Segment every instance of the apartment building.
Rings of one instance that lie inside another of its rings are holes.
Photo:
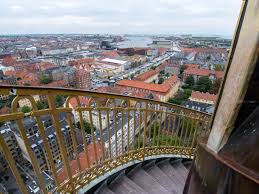
[[[28,98],[22,98],[24,99],[20,99],[18,103],[19,105],[19,107],[23,107],[26,106],[32,108],[32,104],[31,104],[30,100],[26,99]],[[38,95],[34,95],[32,96],[35,101],[36,102],[40,101],[40,96]]]
[[[107,126],[107,113],[103,111],[92,110],[92,122],[93,126],[97,129],[100,129],[100,125],[99,114],[101,114],[101,122],[102,128],[106,128]],[[72,112],[72,113],[74,117],[75,123],[79,122],[80,120],[80,115],[78,111],[76,109],[78,106],[77,100],[74,98],[72,98],[69,102],[69,107],[73,109]],[[88,103],[90,103],[90,99],[86,97],[79,97],[79,99],[81,107],[87,107],[92,106]],[[83,119],[84,120],[89,123],[91,123],[90,118],[90,116],[89,111],[82,111],[82,115]]]
[[[21,164],[25,162],[23,159],[22,153],[17,141],[13,132],[9,127],[10,126],[3,126],[2,128],[1,126],[0,132],[4,139],[12,156],[16,162]],[[7,162],[0,150],[0,172],[3,171],[7,170],[8,167]]]
[[[162,84],[144,83],[146,82],[134,80],[121,80],[117,82],[116,86],[125,89],[125,88],[130,91],[147,92],[153,93],[159,97],[160,101],[164,102],[168,101],[168,99],[172,97],[177,93],[180,83],[180,82],[176,75],[173,75]]]
[[[82,89],[90,89],[91,87],[91,76],[90,71],[87,71],[83,69],[79,69],[81,70],[76,70],[75,78],[76,82],[75,80],[76,84],[76,87]]]
[[[50,169],[50,166],[46,152],[43,146],[43,141],[40,134],[38,127],[35,120],[31,118],[25,118],[23,122],[24,124],[24,128],[26,131],[29,144],[34,152],[39,164],[40,170],[46,170]],[[53,158],[56,165],[60,167],[62,160],[60,149],[56,135],[56,131],[54,127],[50,116],[42,117],[43,124],[45,128],[45,132],[48,139]],[[73,157],[72,153],[73,151],[72,139],[71,134],[71,130],[65,119],[65,113],[60,116],[60,123],[62,135],[64,139],[66,149],[69,157]],[[18,145],[23,156],[26,159],[31,163],[31,160],[28,153],[22,137],[15,123],[12,123],[10,126],[11,130],[14,135]]]

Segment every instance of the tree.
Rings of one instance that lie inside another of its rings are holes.
[[[211,90],[212,86],[212,83],[208,76],[203,76],[201,77],[200,77],[196,84],[195,89],[201,92],[209,92],[207,91]]]
[[[158,73],[161,74],[165,74],[165,70],[162,70]]]
[[[23,113],[27,113],[31,111],[31,108],[27,106],[23,106],[21,109],[21,110]]]
[[[174,98],[170,98],[168,101],[169,103],[181,105],[183,101],[181,100],[183,99]]]
[[[48,103],[45,101],[38,101],[37,100],[36,105],[39,111],[40,110],[48,108]]]
[[[193,87],[195,85],[195,81],[193,76],[191,75],[187,77],[185,83],[186,84],[188,84],[188,86]]]
[[[186,100],[191,96],[192,90],[190,89],[185,89],[183,93],[182,92],[182,97],[185,101]]]
[[[211,60],[211,56],[209,54],[206,58],[206,61],[210,61]]]
[[[165,76],[168,78],[170,76],[169,72],[168,74],[167,72]]]
[[[187,67],[186,65],[182,65],[180,68],[180,74],[182,74]]]
[[[131,74],[130,76],[131,80],[134,78],[134,74]]]
[[[151,66],[151,69],[154,70],[157,68],[155,66]]]
[[[214,80],[216,81],[214,82],[210,91],[210,93],[217,94],[219,90],[221,83],[222,79],[216,79],[218,80]]]
[[[179,91],[177,95],[174,97],[169,99],[168,101],[169,103],[178,104],[180,105],[185,101],[191,96],[192,90],[190,89],[186,89],[183,91]]]
[[[91,134],[91,124],[88,122],[84,120],[83,123],[85,131],[87,134]],[[78,122],[77,125],[78,128],[81,128],[80,122]],[[96,129],[97,128],[93,127],[94,131],[96,131]]]
[[[51,80],[48,76],[43,74],[44,75],[41,75],[39,79],[40,81],[40,83],[45,84],[47,84],[51,82]]]
[[[224,67],[222,65],[218,64],[215,65],[215,70],[218,71],[224,71]]]
[[[62,107],[66,99],[66,96],[62,95],[56,95],[55,100],[55,102],[56,106],[60,107],[61,105]]]
[[[164,82],[164,78],[162,77],[160,77],[158,81],[158,84],[162,84]]]

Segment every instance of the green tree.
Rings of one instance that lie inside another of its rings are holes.
[[[191,75],[187,77],[185,83],[186,84],[188,84],[188,86],[193,87],[195,85],[195,81],[193,76]]]
[[[164,82],[164,78],[162,77],[160,77],[158,81],[158,84],[162,84]]]
[[[44,75],[41,75],[39,79],[40,81],[40,83],[45,84],[47,84],[51,82],[51,80],[48,76],[43,74]]]
[[[214,80],[216,81],[214,82],[210,91],[210,93],[217,94],[219,90],[221,83],[222,79],[216,79],[218,80]]]
[[[131,74],[130,76],[131,80],[134,78],[134,74]]]
[[[182,74],[187,67],[186,65],[182,65],[180,68],[180,74]]]
[[[151,66],[151,69],[154,70],[157,68],[155,66]]]
[[[201,92],[206,92],[210,91],[212,87],[212,83],[208,76],[204,76],[200,77],[196,84],[195,89]]]
[[[63,106],[67,97],[66,95],[56,95],[55,98],[55,103],[57,107],[59,107]]]
[[[23,113],[27,113],[31,111],[31,108],[27,106],[23,106],[21,109],[21,110]]]
[[[177,95],[174,97],[169,99],[168,102],[173,104],[177,104],[180,105],[185,101],[191,96],[192,90],[190,89],[186,89],[183,91],[179,91]]]
[[[165,70],[162,70],[158,73],[161,74],[165,74]]]
[[[36,105],[39,111],[40,110],[48,108],[48,103],[45,101],[38,101],[37,100]]]
[[[182,92],[182,97],[185,101],[187,99],[191,96],[192,90],[191,89],[185,89],[183,93]]]
[[[84,120],[83,123],[85,131],[87,134],[91,134],[91,124],[88,122]],[[78,128],[81,128],[80,122],[78,122],[77,125]],[[95,132],[96,130],[95,126],[94,128],[93,128]]]
[[[215,70],[218,71],[224,71],[224,69],[223,65],[219,64],[216,64],[215,66]]]

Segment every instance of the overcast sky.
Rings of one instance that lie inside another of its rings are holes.
[[[196,34],[213,35],[214,34],[232,36],[240,10],[242,0],[0,0],[0,34],[55,33],[110,33],[115,34],[119,33],[158,34],[192,33]]]

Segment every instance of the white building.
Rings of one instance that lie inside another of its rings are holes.
[[[19,107],[22,107],[26,106],[32,108],[31,102],[26,98],[22,98],[24,99],[20,99],[18,103],[19,105]],[[33,97],[35,101],[36,102],[40,101],[40,96],[38,95],[33,95]]]
[[[4,75],[6,71],[14,71],[14,67],[10,66],[4,66],[0,64],[0,71],[3,71]]]
[[[73,109],[72,112],[72,113],[74,116],[75,123],[80,122],[80,113],[76,109],[78,106],[77,102],[75,98],[72,98],[69,103],[69,107]],[[95,110],[94,109],[91,113],[92,117],[92,123],[95,128],[100,130],[99,112],[99,111]],[[100,112],[101,116],[101,124],[102,129],[106,128],[107,126],[107,113],[105,112],[100,111]],[[85,97],[79,97],[80,103],[81,103],[81,107],[89,107],[89,99]],[[91,123],[89,111],[82,111],[82,114],[83,120],[89,123]]]

